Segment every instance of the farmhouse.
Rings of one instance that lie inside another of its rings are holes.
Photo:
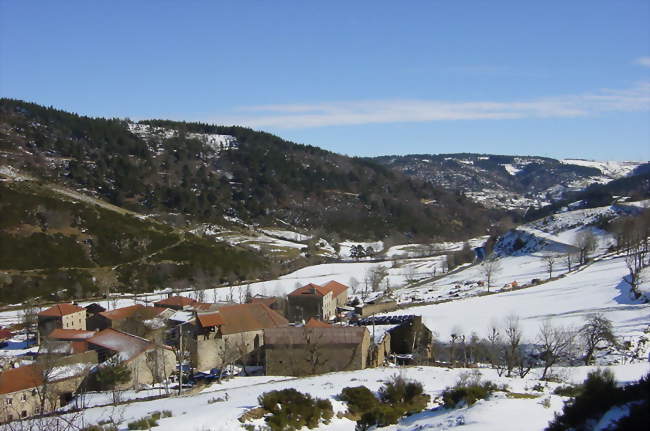
[[[331,281],[326,284],[321,286],[313,283],[308,284],[295,290],[288,295],[288,316],[290,321],[295,322],[304,322],[311,318],[315,318],[327,321],[333,319],[336,315],[336,308],[346,304],[348,295],[348,287],[335,281]]]
[[[0,374],[0,423],[50,412],[67,403],[83,381],[97,358],[93,351],[54,360],[50,364],[48,361],[6,370]]]
[[[127,363],[131,371],[131,380],[121,386],[124,388],[138,388],[142,385],[161,381],[167,379],[176,368],[176,359],[172,349],[168,346],[157,344],[140,337],[109,328],[99,332],[87,340],[89,348],[97,352],[99,362],[110,360]]]
[[[264,329],[287,326],[289,321],[262,303],[252,303],[221,306],[217,312],[205,313],[199,313],[189,326],[188,346],[193,364],[199,370],[209,370],[216,367],[220,367],[225,363],[231,363],[242,358],[246,361],[259,362],[261,354],[260,348],[264,343]]]
[[[66,329],[86,330],[86,309],[70,303],[60,303],[38,313],[38,327],[40,336],[44,337],[50,334],[51,331],[57,328]]]
[[[368,330],[364,327],[352,327],[333,326],[329,327],[289,327],[268,329],[264,331],[265,343],[265,366],[267,375],[288,375],[297,376],[312,375],[330,372],[356,370],[366,368],[368,361],[368,354],[370,343],[370,336]]]

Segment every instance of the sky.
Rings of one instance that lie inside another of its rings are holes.
[[[470,152],[610,160],[650,160],[650,1],[502,1],[498,0],[362,1],[146,1],[58,1],[0,0],[0,96],[30,101],[89,116],[170,119],[245,126],[274,133],[286,139],[349,155],[368,156],[392,154]]]

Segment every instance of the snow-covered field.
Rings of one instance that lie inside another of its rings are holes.
[[[484,379],[507,385],[511,392],[532,394],[538,397],[529,399],[509,398],[505,392],[498,392],[488,400],[480,401],[473,406],[450,410],[439,408],[437,399],[446,387],[454,385],[460,375],[469,370],[432,367],[413,367],[397,368],[390,367],[335,373],[313,377],[294,379],[247,377],[240,377],[221,385],[216,383],[200,393],[178,397],[131,403],[115,411],[112,407],[90,408],[83,412],[86,423],[96,423],[107,418],[112,414],[117,414],[123,418],[123,425],[157,411],[170,410],[172,417],[161,419],[155,430],[166,431],[221,431],[242,429],[238,418],[246,411],[257,406],[257,397],[264,392],[289,388],[293,388],[319,398],[326,398],[331,401],[336,415],[328,425],[322,424],[319,429],[333,431],[353,431],[356,423],[346,418],[338,418],[336,413],[345,413],[346,405],[336,398],[343,388],[363,385],[376,392],[385,381],[396,375],[422,382],[426,394],[430,395],[432,401],[424,412],[401,420],[399,424],[383,428],[387,430],[447,430],[461,425],[463,430],[505,431],[510,430],[542,430],[561,408],[566,398],[550,394],[557,384],[542,382],[545,392],[536,392],[531,389],[538,382],[536,369],[523,379],[498,377],[495,371],[490,369],[479,369]],[[650,370],[647,362],[610,367],[620,382],[630,382],[635,381]],[[570,382],[580,383],[594,367],[577,367],[557,370]],[[543,407],[543,399],[550,399],[550,407]],[[262,425],[262,419],[253,424]]]

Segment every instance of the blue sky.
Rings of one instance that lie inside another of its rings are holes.
[[[240,124],[275,133],[285,138],[351,155],[468,152],[575,157],[604,160],[650,160],[650,3],[646,1],[417,1],[329,1],[325,2],[285,1],[59,1],[0,0],[0,96],[27,100],[91,116],[193,120],[222,124]]]

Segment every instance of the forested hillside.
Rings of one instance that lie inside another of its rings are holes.
[[[239,127],[227,127],[157,120],[135,124],[123,119],[90,118],[16,100],[2,99],[0,103],[0,147],[2,163],[47,181],[60,182],[100,197],[116,205],[153,215],[160,219],[184,226],[192,222],[224,223],[224,217],[268,225],[289,224],[296,227],[319,230],[325,236],[356,239],[381,238],[392,235],[403,240],[441,238],[458,239],[484,233],[492,220],[503,214],[488,211],[458,193],[450,193],[418,179],[408,177],[368,160],[342,156],[313,147],[288,142],[270,134]]]
[[[264,276],[269,269],[268,260],[249,251],[217,243],[174,229],[167,224],[145,220],[124,211],[114,210],[70,197],[52,188],[29,181],[0,181],[0,300],[0,304],[15,303],[29,298],[40,297],[45,300],[62,300],[105,295],[111,292],[133,292],[150,291],[164,287],[183,289],[192,286],[205,288],[215,284]]]

